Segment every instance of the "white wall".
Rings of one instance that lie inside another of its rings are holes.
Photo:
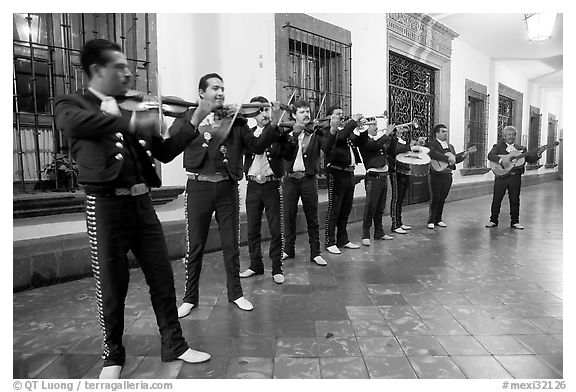
[[[198,81],[205,73],[216,72],[224,78],[226,103],[238,103],[247,102],[252,96],[261,95],[268,97],[275,97],[275,79],[274,14],[157,14],[158,61],[163,95],[174,95],[189,100],[198,100]],[[172,162],[162,166],[162,175],[163,185],[185,185],[186,176],[182,166],[182,154]]]

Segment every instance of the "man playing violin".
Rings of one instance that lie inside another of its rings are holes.
[[[352,209],[355,184],[354,172],[356,164],[362,161],[356,145],[359,134],[356,130],[362,117],[362,114],[356,114],[337,132],[335,147],[326,154],[326,173],[328,185],[328,209],[326,215],[325,246],[330,253],[341,254],[340,247],[356,249],[360,246],[349,241],[347,230],[348,219]],[[340,106],[335,105],[327,108],[327,115],[337,116],[342,122],[343,112]]]
[[[310,250],[310,261],[322,266],[328,265],[320,253],[320,245],[318,215],[318,186],[317,177],[321,150],[327,153],[334,148],[340,117],[333,114],[330,119],[330,129],[327,133],[320,129],[312,130],[309,125],[311,120],[309,104],[304,101],[297,101],[294,105],[294,110],[292,114],[295,120],[293,131],[289,135],[289,144],[285,156],[285,164],[286,172],[283,182],[283,203],[284,231],[285,237],[283,259],[295,258],[296,220],[298,205],[298,201],[301,197],[307,225]]]
[[[280,284],[284,282],[281,257],[282,253],[282,233],[281,216],[282,212],[281,197],[281,180],[284,173],[284,156],[287,145],[287,133],[283,133],[278,140],[267,147],[264,153],[260,154],[246,152],[244,159],[244,172],[248,180],[246,196],[246,209],[248,232],[248,245],[251,262],[249,268],[239,274],[241,278],[264,274],[264,265],[262,260],[261,241],[261,223],[263,211],[265,211],[271,237],[269,252],[269,256],[272,261],[272,275],[275,283]],[[271,120],[271,108],[261,108],[259,114],[255,117],[256,125],[252,130],[255,137],[261,137],[264,130]],[[250,102],[269,103],[266,98],[260,96],[252,98]]]
[[[218,114],[224,110],[224,82],[220,75],[212,73],[203,76],[199,82],[199,95],[202,100],[212,103],[215,110],[207,116],[199,126],[200,137],[193,140],[184,151],[184,164],[188,177],[186,188],[185,208],[187,240],[187,250],[185,259],[186,279],[183,303],[178,310],[178,317],[185,317],[199,304],[199,281],[204,251],[213,212],[218,224],[226,274],[228,300],[243,310],[253,310],[253,305],[244,297],[240,281],[239,242],[239,203],[238,182],[243,176],[242,160],[243,152],[262,154],[266,149],[279,135],[278,121],[281,113],[280,108],[274,108],[271,114],[271,121],[264,128],[260,137],[256,137],[247,124],[246,119],[240,116],[220,118]],[[170,134],[177,134],[191,125],[187,119],[177,118],[170,129]]]
[[[154,158],[167,163],[181,153],[189,143],[197,138],[199,124],[212,108],[212,103],[203,101],[181,133],[165,140],[159,135],[158,114],[128,112],[119,108],[115,97],[125,94],[130,84],[131,75],[126,58],[119,45],[103,39],[87,41],[81,52],[79,61],[88,78],[88,91],[57,97],[55,104],[55,123],[71,141],[71,153],[79,165],[78,181],[85,188],[87,225],[91,248],[93,273],[96,281],[98,313],[103,335],[103,368],[99,378],[119,378],[126,356],[122,340],[124,325],[124,310],[129,281],[128,250],[132,250],[141,267],[150,290],[151,301],[161,336],[161,361],[181,360],[194,363],[209,360],[210,354],[191,350],[183,337],[177,313],[173,275],[162,226],[154,210],[149,193],[150,187],[159,187],[162,183],[155,170]]]
[[[431,198],[429,206],[429,214],[427,228],[434,229],[435,225],[441,227],[448,227],[443,221],[442,216],[444,205],[452,184],[452,171],[456,169],[455,164],[462,162],[468,155],[468,151],[456,154],[453,145],[448,143],[448,130],[445,124],[437,124],[433,129],[433,138],[425,145],[430,149],[429,154],[431,159],[448,163],[448,167],[442,171],[437,171],[431,168],[429,178],[430,184]],[[450,152],[453,155],[445,155]]]
[[[525,229],[519,222],[520,195],[521,185],[521,177],[525,170],[524,164],[513,167],[507,174],[500,176],[496,176],[494,181],[493,196],[491,207],[491,215],[490,220],[486,227],[490,228],[498,226],[499,220],[499,214],[504,194],[508,191],[510,207],[510,215],[511,219],[510,224],[512,228],[520,230]],[[504,140],[494,145],[488,156],[488,160],[497,163],[501,163],[501,159],[498,155],[506,155],[514,151],[519,151],[526,152],[527,148],[516,143],[517,129],[513,126],[506,126],[502,132]],[[525,156],[526,163],[536,163],[541,157],[537,152]]]

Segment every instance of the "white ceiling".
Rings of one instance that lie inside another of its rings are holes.
[[[526,24],[524,20],[524,14],[509,13],[505,14],[483,13],[430,13],[428,14],[459,34],[458,38],[477,50],[492,58],[513,71],[544,87],[562,87],[563,79],[563,16],[560,12],[557,17],[551,39],[538,44],[528,42]]]

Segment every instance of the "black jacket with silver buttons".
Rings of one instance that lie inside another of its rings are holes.
[[[101,112],[100,107],[101,101],[89,91],[85,93],[79,93],[60,96],[55,100],[55,117],[56,127],[62,131],[71,141],[70,149],[72,157],[76,160],[79,169],[78,182],[85,184],[111,184],[118,176],[124,164],[124,157],[126,153],[126,143],[131,143],[131,148],[135,155],[141,175],[149,187],[161,187],[161,181],[156,172],[154,158],[165,163],[170,161],[182,152],[185,148],[199,133],[194,129],[164,140],[159,134],[151,135],[137,132],[129,136],[128,130],[131,112],[121,110],[121,117],[110,116]]]
[[[267,147],[264,153],[275,177],[282,177],[284,174],[284,160],[283,158],[288,148],[288,135],[284,133],[279,136],[277,140]],[[244,162],[244,174],[247,176],[256,154],[245,151]],[[252,127],[252,132],[256,131],[256,127]]]
[[[384,134],[376,140],[369,137],[368,132],[366,131],[361,133],[357,140],[357,144],[363,159],[363,162],[366,169],[375,168],[381,168],[388,164],[387,153],[387,148],[390,146],[391,138]]]

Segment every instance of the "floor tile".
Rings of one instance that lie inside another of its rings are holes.
[[[457,364],[467,378],[472,379],[503,379],[512,378],[509,372],[491,355],[485,355],[481,356],[451,356],[452,360]]]
[[[274,361],[274,371],[273,378],[278,379],[321,379],[319,363],[318,359],[281,357],[277,357]]]
[[[357,357],[341,358],[333,358],[325,357],[319,359],[320,365],[321,375],[323,379],[337,378],[344,379],[359,379],[368,378],[368,375],[366,367],[362,358]]]
[[[453,360],[448,357],[423,357],[420,356],[416,357],[408,357],[418,377],[418,378],[431,379],[454,379],[465,378],[465,376],[453,361]]]
[[[342,357],[361,356],[360,349],[356,338],[352,337],[336,337],[328,338],[319,336],[317,339],[318,345],[318,355],[321,357]]]
[[[513,335],[513,337],[530,350],[533,354],[559,354],[563,352],[563,343],[561,339],[558,339],[551,335]]]
[[[398,355],[402,355],[403,351],[397,341],[394,337],[358,337],[357,339],[361,352],[363,356],[375,356]]]
[[[324,337],[328,338],[333,337],[350,337],[354,336],[354,332],[350,323],[348,320],[344,320],[340,321],[315,321],[316,335],[319,337]]]
[[[408,359],[404,356],[382,356],[380,357],[364,357],[365,362],[370,378],[399,379],[412,379],[417,377]]]
[[[301,357],[318,357],[318,348],[316,338],[303,338],[299,337],[293,338],[287,337],[283,337],[278,339],[276,347],[276,356]]]
[[[476,340],[485,347],[490,354],[495,355],[503,355],[526,354],[531,354],[530,350],[513,337],[508,335],[498,335],[494,336],[486,335],[480,336],[475,336]]]
[[[204,363],[196,364],[183,364],[177,376],[178,379],[221,379],[225,378],[229,360],[229,357],[216,357],[212,356],[210,360]]]
[[[407,356],[445,356],[449,354],[446,351],[434,336],[402,336],[397,339]]]
[[[42,371],[37,376],[37,378],[50,379],[82,378],[86,372],[98,362],[101,361],[100,355],[90,354],[65,354],[60,356],[52,362]]]
[[[487,355],[489,354],[485,348],[472,336],[459,336],[436,336],[436,337],[440,343],[448,353],[448,354],[452,356],[457,355]]]
[[[273,358],[245,357],[234,357],[229,360],[228,368],[226,372],[226,378],[255,379],[265,379],[272,378],[273,374]]]
[[[553,379],[562,378],[560,374],[552,367],[546,364],[546,362],[536,356],[528,355],[511,355],[509,356],[501,355],[494,356],[514,378],[526,379],[530,378],[537,379]]]

